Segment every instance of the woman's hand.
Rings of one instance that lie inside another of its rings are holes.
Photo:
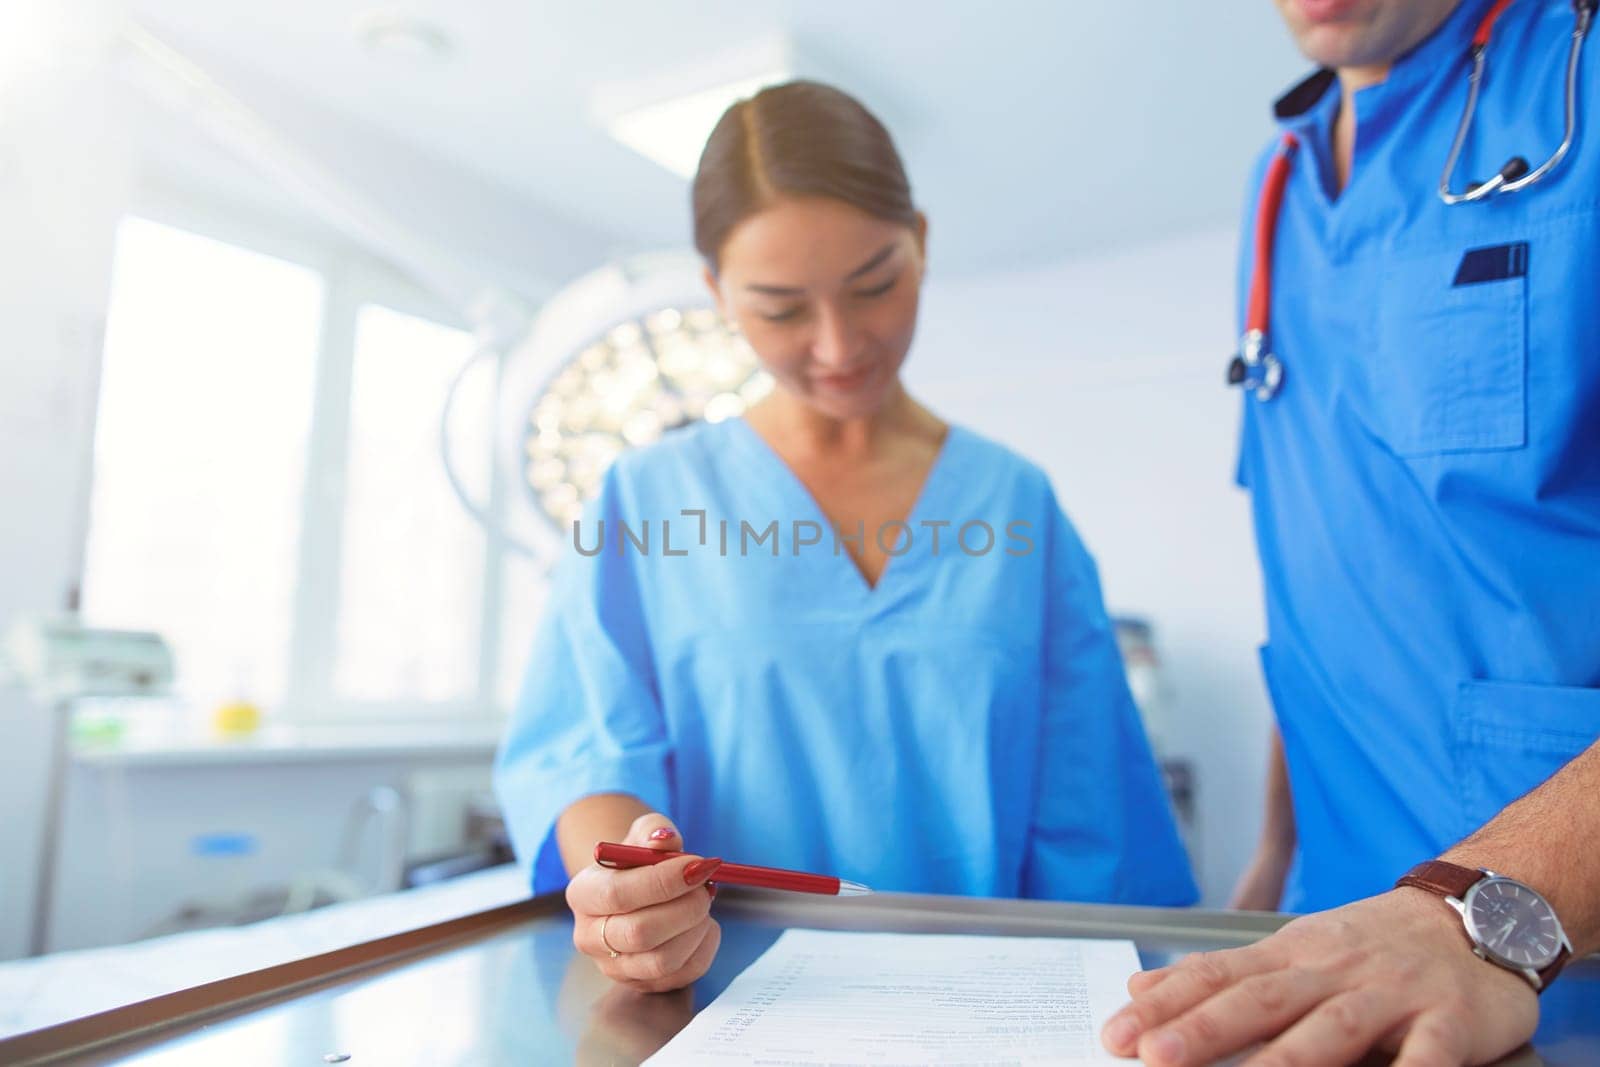
[[[720,926],[708,915],[715,888],[706,884],[722,861],[687,855],[645,867],[617,870],[591,864],[578,871],[569,883],[565,897],[575,917],[573,941],[579,951],[595,959],[601,973],[640,992],[662,992],[686,987],[707,971],[720,944]],[[669,820],[656,812],[636,818],[623,843],[667,851],[682,850],[682,840]]]

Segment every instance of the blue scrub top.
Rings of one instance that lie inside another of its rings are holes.
[[[803,485],[747,422],[734,420],[675,431],[657,445],[620,457],[565,551],[495,776],[518,855],[532,867],[536,892],[566,884],[551,832],[558,814],[577,799],[598,792],[628,792],[675,820],[691,850],[736,861],[831,873],[885,890],[1174,905],[1192,904],[1198,894],[1125,678],[1092,563],[1039,469],[995,444],[953,426],[910,518],[912,539],[870,588]],[[638,541],[648,523],[648,552]]]
[[[1415,862],[1435,856],[1556,771],[1600,735],[1600,292],[1600,40],[1588,42],[1578,91],[1583,128],[1572,154],[1540,184],[1478,204],[1444,206],[1435,190],[1468,89],[1469,41],[1490,0],[1465,0],[1438,31],[1395,65],[1386,81],[1356,94],[1357,140],[1350,185],[1332,196],[1331,130],[1340,92],[1330,73],[1312,77],[1277,103],[1280,125],[1301,137],[1277,228],[1269,347],[1284,361],[1287,382],[1273,401],[1244,400],[1239,479],[1250,490],[1267,595],[1269,642],[1262,655],[1290,771],[1300,850],[1285,902],[1291,910],[1318,910],[1384,890]],[[1453,187],[1493,175],[1515,153],[1537,166],[1562,139],[1564,74],[1573,19],[1568,0],[1516,0],[1496,24],[1482,96]],[[1240,321],[1251,275],[1254,213],[1270,148],[1251,182],[1239,275]]]

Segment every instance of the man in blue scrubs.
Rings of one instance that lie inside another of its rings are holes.
[[[1482,1063],[1522,1044],[1539,1022],[1538,988],[1555,976],[1542,953],[1564,950],[1551,911],[1580,956],[1600,942],[1600,530],[1600,126],[1600,56],[1585,54],[1576,69],[1579,133],[1571,152],[1533,185],[1447,206],[1437,188],[1466,101],[1477,38],[1488,68],[1450,186],[1492,178],[1516,154],[1536,169],[1563,139],[1565,81],[1576,13],[1566,0],[1275,0],[1299,46],[1322,69],[1276,103],[1280,129],[1250,184],[1240,277],[1241,301],[1259,270],[1272,281],[1266,342],[1285,372],[1275,397],[1246,397],[1238,477],[1251,494],[1267,593],[1269,642],[1262,659],[1279,724],[1266,839],[1239,897],[1247,905],[1316,911],[1253,947],[1201,957],[1133,980],[1134,1003],[1106,1026],[1106,1046],[1163,1067],[1204,1062],[1264,1039],[1273,1063],[1349,1063],[1374,1046],[1399,1051],[1402,1065]],[[1279,211],[1256,212],[1286,134],[1294,135]],[[1483,904],[1474,934],[1445,898]],[[1255,231],[1275,216],[1270,257],[1258,257]],[[1414,865],[1438,858],[1453,866],[1425,868],[1394,888]],[[1522,884],[1487,883],[1478,867]]]

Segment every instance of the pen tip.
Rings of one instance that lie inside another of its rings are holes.
[[[873,890],[868,886],[858,883],[841,879],[837,896],[858,896],[871,894]]]

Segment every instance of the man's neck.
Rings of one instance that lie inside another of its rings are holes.
[[[1333,127],[1332,144],[1336,194],[1341,193],[1348,183],[1352,169],[1356,132],[1356,114],[1354,106],[1354,96],[1357,91],[1382,82],[1388,75],[1389,65],[1337,68],[1340,89],[1340,103]]]
[[[1441,27],[1459,7],[1459,0],[1452,0],[1439,8],[1424,24],[1417,26],[1404,39],[1394,42],[1386,60],[1336,68],[1341,93],[1339,111],[1335,119],[1332,142],[1336,187],[1335,194],[1342,193],[1350,178],[1357,132],[1354,96],[1358,91],[1383,82],[1388,76],[1393,62],[1417,46]]]

